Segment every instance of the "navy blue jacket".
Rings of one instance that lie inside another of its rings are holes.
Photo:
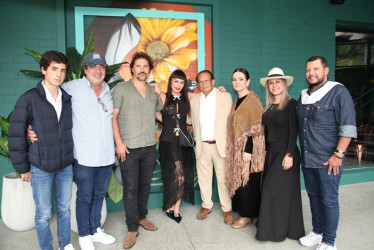
[[[62,88],[62,109],[59,122],[55,110],[52,104],[47,100],[45,91],[41,82],[39,82],[36,88],[31,89],[22,95],[17,101],[13,112],[10,119],[10,124],[8,132],[8,144],[11,161],[16,170],[20,173],[25,173],[30,171],[30,164],[44,171],[53,173],[58,171],[73,163],[74,159],[73,149],[72,128],[72,118],[71,97]],[[29,144],[27,138],[27,128],[30,124],[39,138],[36,142]]]

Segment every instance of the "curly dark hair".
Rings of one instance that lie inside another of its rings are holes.
[[[67,72],[69,68],[68,59],[63,53],[56,51],[48,51],[43,54],[41,59],[40,60],[40,67],[44,69],[45,71],[49,67],[52,62],[61,63],[65,64],[66,66],[66,68]]]
[[[138,52],[134,54],[130,64],[130,69],[132,69],[133,68],[136,60],[139,59],[143,59],[147,60],[149,65],[150,71],[152,71],[154,67],[153,62],[150,56],[147,54],[143,52]],[[132,70],[131,71],[132,76],[133,74]]]

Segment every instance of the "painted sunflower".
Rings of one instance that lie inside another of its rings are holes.
[[[187,69],[190,65],[191,62],[197,60],[197,49],[187,48],[191,43],[197,40],[197,24],[192,22],[184,25],[185,20],[173,19],[149,18],[137,18],[141,26],[142,33],[138,45],[138,51],[147,53],[154,60],[154,68],[152,72],[153,80],[159,83],[163,92],[167,92],[167,82],[172,70],[176,68],[183,69]]]

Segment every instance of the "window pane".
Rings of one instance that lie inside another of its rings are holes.
[[[337,45],[336,48],[336,67],[358,66],[362,66],[365,65],[365,58],[366,46],[368,46],[364,43],[357,43],[353,44],[349,44]]]

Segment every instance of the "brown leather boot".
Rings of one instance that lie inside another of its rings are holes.
[[[139,225],[140,225],[145,229],[151,231],[156,231],[158,229],[156,225],[151,222],[147,219],[146,218],[139,221]]]
[[[224,223],[227,224],[233,224],[234,220],[233,215],[232,217],[232,212],[230,211],[226,212],[224,212]]]
[[[212,212],[212,209],[205,208],[201,208],[200,212],[198,213],[197,218],[198,219],[202,220],[207,218],[208,214]]]
[[[247,225],[251,225],[253,221],[252,218],[245,217],[241,217],[237,219],[232,226],[233,228],[238,229],[245,227]]]
[[[136,238],[137,237],[139,233],[137,232],[128,232],[126,236],[125,237],[123,245],[124,248],[126,249],[131,248],[134,244],[135,246]]]

